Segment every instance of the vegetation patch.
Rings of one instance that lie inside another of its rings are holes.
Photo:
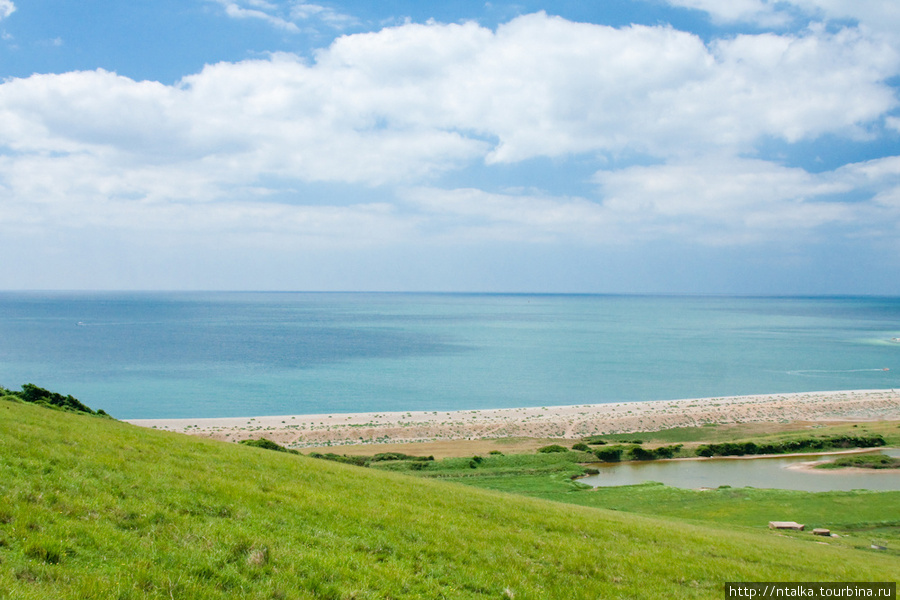
[[[108,417],[107,413],[101,409],[96,411],[87,406],[71,395],[64,395],[47,390],[30,383],[23,384],[21,391],[13,391],[0,387],[0,398],[13,399],[53,409]]]
[[[88,419],[22,402],[6,402],[0,410],[0,584],[0,597],[31,599],[117,598],[121,599],[340,598],[721,598],[726,581],[889,581],[897,574],[897,555],[845,546],[824,546],[745,527],[778,517],[827,527],[848,519],[893,548],[899,494],[857,494],[791,496],[758,490],[685,491],[653,485],[593,492],[572,479],[594,455],[576,451],[519,455],[484,455],[472,470],[473,456],[435,461],[404,457],[373,462],[367,470],[333,462],[131,426],[111,419]]]
[[[258,439],[253,439],[243,440],[239,443],[247,446],[261,448],[269,450],[294,454],[299,454],[298,450],[289,449],[265,438]]]
[[[563,446],[556,444],[551,445],[547,445],[537,449],[537,453],[564,453],[569,451],[569,449]]]
[[[881,434],[863,436],[840,435],[809,437],[790,440],[758,443],[753,441],[737,442],[727,442],[715,444],[706,444],[699,446],[696,450],[697,456],[705,457],[720,456],[733,456],[811,452],[824,451],[837,449],[881,447],[887,443]]]
[[[900,458],[879,454],[868,454],[864,455],[860,455],[841,457],[832,462],[816,465],[816,468],[827,469],[854,468],[879,469],[900,469]]]
[[[313,452],[307,455],[312,458],[322,459],[347,464],[364,467],[369,467],[376,463],[393,462],[401,462],[402,466],[414,470],[421,470],[425,463],[434,461],[434,456],[417,456],[396,452],[377,453],[373,456],[355,455],[340,455],[333,453],[325,453]]]
[[[620,462],[625,449],[623,446],[612,446],[594,450],[594,454],[599,461],[606,462]]]
[[[636,445],[631,447],[628,452],[628,456],[633,460],[644,461],[660,459],[668,459],[672,458],[684,447],[680,444],[677,445],[663,446],[653,449],[647,449]]]

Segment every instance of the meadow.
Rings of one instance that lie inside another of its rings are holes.
[[[900,562],[896,556],[848,547],[828,546],[731,525],[628,513],[463,485],[455,481],[429,479],[131,426],[108,418],[51,410],[6,397],[0,403],[0,595],[4,598],[489,598],[722,598],[725,581],[887,581],[896,576]]]
[[[471,457],[446,458],[415,472],[421,476],[457,481],[472,486],[571,504],[646,515],[661,516],[696,524],[729,526],[741,529],[765,530],[770,520],[789,520],[807,524],[807,531],[817,527],[829,528],[841,536],[827,539],[829,544],[868,550],[873,544],[887,546],[886,554],[900,558],[900,492],[881,492],[861,490],[846,492],[807,492],[790,490],[723,487],[711,490],[682,489],[651,482],[642,485],[594,488],[579,483],[577,477],[590,470],[583,465],[596,459],[586,452],[576,450],[565,453],[487,454],[473,466]],[[824,426],[803,424],[785,425],[772,429],[757,423],[681,428],[634,434],[613,434],[593,437],[593,441],[604,440],[607,445],[590,447],[596,450],[637,442],[649,447],[677,442],[683,445],[677,456],[693,457],[697,450],[710,443],[752,442],[759,445],[786,444],[809,438],[828,439],[847,437],[881,437],[891,446],[900,446],[900,423],[892,420]],[[857,465],[870,461],[866,455],[853,455],[835,462]],[[375,468],[397,470],[409,468],[405,462],[376,464]],[[823,540],[800,534],[796,538],[821,544]]]

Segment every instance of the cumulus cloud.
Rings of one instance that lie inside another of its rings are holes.
[[[0,0],[0,20],[10,16],[16,9],[16,7],[12,1],[13,0]]]
[[[699,37],[664,26],[616,28],[572,22],[540,13],[517,18],[493,30],[474,24],[407,24],[370,33],[342,37],[307,61],[286,53],[264,59],[211,65],[173,85],[131,79],[103,70],[32,76],[0,83],[0,193],[3,227],[39,230],[48,226],[217,230],[232,235],[273,235],[308,239],[380,243],[428,233],[542,241],[572,238],[586,243],[695,233],[709,243],[756,240],[792,228],[806,232],[831,223],[861,223],[860,206],[826,199],[860,187],[890,206],[891,177],[863,177],[863,167],[833,173],[831,178],[751,158],[760,139],[811,140],[824,134],[863,137],[898,104],[895,92],[883,82],[900,71],[900,57],[890,46],[858,28],[809,28],[801,33],[745,35],[704,43]],[[537,159],[566,160],[596,161],[597,197],[492,194],[472,189],[439,190],[439,177],[481,163],[485,169]],[[318,182],[395,190],[402,198],[395,204],[360,199],[342,206],[313,206],[303,187]],[[279,15],[277,5],[259,0],[222,3],[243,18]],[[599,171],[601,165],[624,155],[642,157],[644,165]],[[295,4],[291,19],[328,12],[313,4]]]

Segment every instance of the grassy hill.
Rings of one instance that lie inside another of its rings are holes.
[[[103,418],[62,412],[12,401],[0,401],[0,598],[544,598],[722,598],[726,581],[888,581],[897,576],[898,558],[858,550],[822,546],[765,532],[739,531],[546,501],[250,447],[143,429]]]

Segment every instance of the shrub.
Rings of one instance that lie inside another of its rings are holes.
[[[33,384],[29,383],[23,385],[21,391],[12,393],[25,402],[37,404],[60,409],[73,412],[79,412],[89,414],[94,414],[94,411],[69,394],[66,396],[39,387]]]
[[[580,443],[577,443],[572,446],[572,450],[579,451],[590,451],[590,449],[588,445],[582,442],[578,442]]]
[[[606,448],[596,449],[593,451],[599,460],[605,462],[619,462],[622,456],[623,450],[621,447],[610,447]]]
[[[861,448],[876,447],[885,445],[885,439],[880,435],[861,436],[839,435],[824,437],[814,437],[759,444],[751,442],[728,442],[717,444],[708,444],[699,446],[696,451],[696,455],[705,457],[718,456],[733,456],[767,454],[777,454],[810,451],[857,447]]]
[[[634,446],[629,449],[629,457],[634,460],[651,460],[671,458],[682,448],[681,444],[667,446],[662,446],[655,449],[646,449],[639,446]]]
[[[544,447],[538,448],[537,452],[542,453],[553,453],[568,452],[569,450],[563,446],[556,444],[545,446]]]
[[[657,448],[653,451],[657,458],[666,459],[671,458],[684,446],[681,444],[676,444],[678,445],[664,446]]]
[[[296,450],[289,449],[265,438],[262,438],[254,440],[250,439],[238,442],[243,445],[270,450],[294,454],[298,454],[300,453]]]
[[[639,446],[632,446],[628,452],[628,456],[633,460],[644,461],[653,460],[657,457],[653,451],[649,451]]]
[[[376,453],[370,460],[370,462],[395,461],[404,460],[428,462],[426,461],[434,461],[434,456],[416,456],[395,452],[388,452],[386,453]]]

